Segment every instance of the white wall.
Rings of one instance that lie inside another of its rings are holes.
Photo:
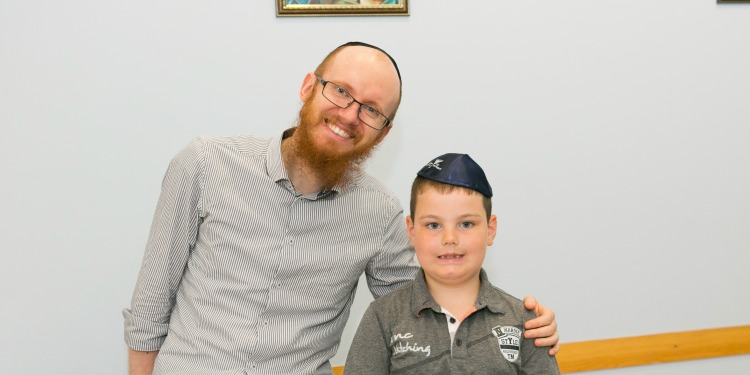
[[[0,337],[0,374],[126,374],[121,309],[129,303],[162,176],[170,157],[196,135],[253,133],[272,137],[295,121],[299,103],[297,92],[303,78],[331,48],[352,39],[383,46],[398,60],[404,79],[404,98],[395,127],[368,167],[406,202],[412,175],[431,157],[447,152],[468,152],[485,167],[496,192],[495,204],[502,228],[486,263],[493,282],[519,297],[531,293],[557,312],[563,342],[749,324],[750,248],[750,5],[717,5],[713,0],[413,1],[410,17],[275,18],[274,1],[85,1],[0,0],[0,108],[3,208]],[[743,373],[750,369],[750,355],[730,358],[608,371],[601,374],[666,374]],[[371,297],[362,289],[336,363],[342,364],[354,326]]]

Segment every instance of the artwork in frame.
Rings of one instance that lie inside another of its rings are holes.
[[[384,15],[409,16],[408,0],[276,0],[277,6],[277,16],[377,16]]]

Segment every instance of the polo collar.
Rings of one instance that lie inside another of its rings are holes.
[[[412,286],[412,297],[411,306],[414,316],[419,317],[422,310],[431,309],[438,313],[442,313],[441,307],[434,299],[427,288],[423,269],[420,268]],[[495,289],[489,281],[485,271],[482,267],[480,270],[480,287],[478,296],[474,305],[477,310],[481,310],[485,307],[493,313],[506,314],[501,302],[500,293],[497,289]]]

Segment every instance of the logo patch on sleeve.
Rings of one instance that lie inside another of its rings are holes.
[[[522,331],[518,328],[511,326],[495,326],[492,330],[493,335],[497,338],[501,353],[505,359],[511,362],[515,362],[518,360],[520,352],[520,346]]]

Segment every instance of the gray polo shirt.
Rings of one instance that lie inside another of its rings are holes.
[[[537,348],[531,340],[523,339],[523,322],[535,318],[534,313],[525,309],[522,301],[491,285],[484,270],[480,271],[481,286],[475,306],[477,310],[464,319],[459,326],[452,343],[446,317],[427,289],[424,279],[424,274],[421,269],[414,282],[372,302],[364,315],[349,351],[345,367],[346,374],[542,374],[559,374],[556,358],[547,354],[548,348]]]

